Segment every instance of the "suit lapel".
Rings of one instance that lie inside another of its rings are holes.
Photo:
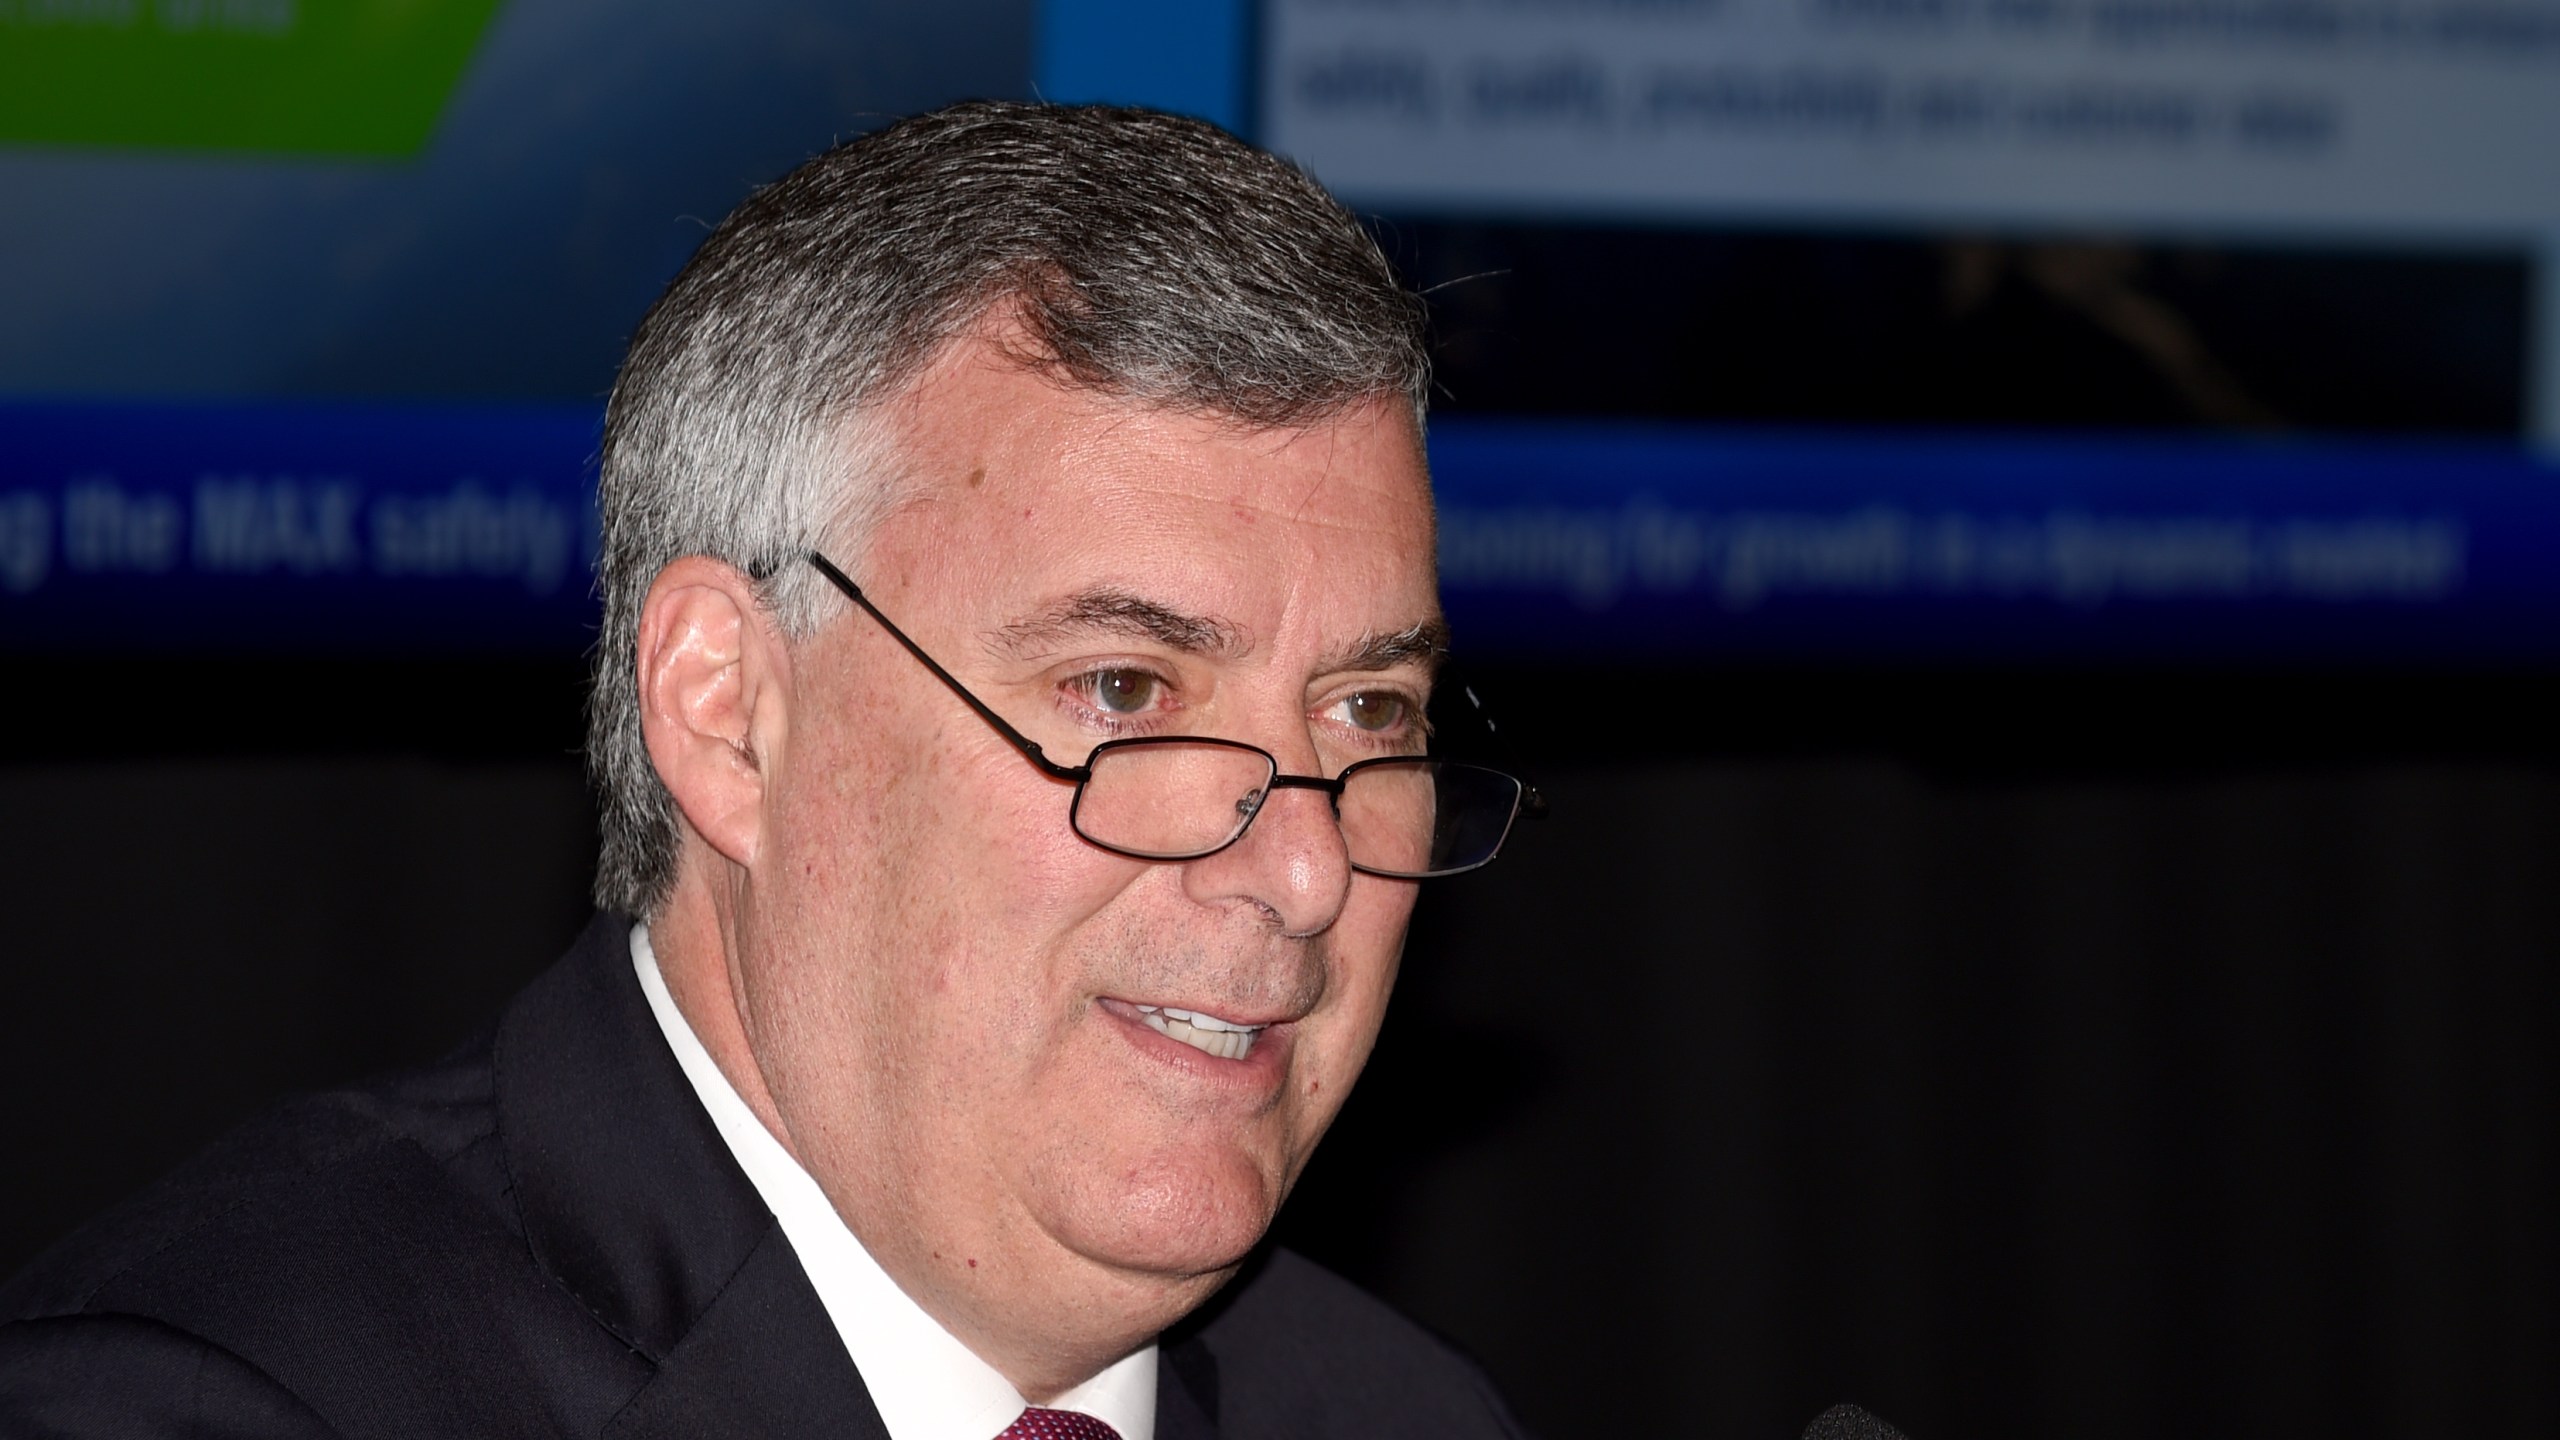
[[[666,1044],[631,969],[628,919],[607,915],[592,924],[565,961],[536,981],[503,1017],[494,1052],[499,1129],[527,1241],[537,1260],[593,1317],[657,1368],[604,1430],[618,1440],[656,1440],[719,1434],[888,1440],[884,1425],[795,1253],[703,1109]],[[1159,1373],[1156,1440],[1217,1440],[1217,1365],[1193,1326],[1182,1338],[1167,1337]]]
[[[1155,1440],[1218,1440],[1218,1375],[1216,1363],[1204,1340],[1194,1332],[1177,1339],[1170,1335],[1161,1342]]]
[[[603,1432],[616,1440],[662,1440],[722,1435],[826,1437],[830,1440],[890,1440],[840,1339],[779,1229],[775,1226],[663,1363],[653,1379]]]
[[[501,1022],[494,1057],[499,1129],[527,1242],[537,1260],[608,1330],[659,1367],[609,1433],[637,1435],[722,1433],[886,1438],[859,1374],[775,1220],[727,1149],[664,1040],[631,968],[628,919],[607,914],[591,924],[570,955],[519,998]]]

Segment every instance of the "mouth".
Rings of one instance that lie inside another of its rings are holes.
[[[1201,1012],[1156,1005],[1132,1005],[1137,1018],[1158,1033],[1192,1047],[1217,1059],[1242,1061],[1251,1053],[1256,1039],[1268,1025],[1238,1023]]]

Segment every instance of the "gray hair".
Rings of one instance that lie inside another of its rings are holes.
[[[979,101],[914,117],[832,149],[751,196],[712,233],[643,320],[609,399],[601,459],[603,629],[595,650],[587,750],[602,834],[595,897],[603,907],[648,915],[675,881],[679,817],[643,745],[635,654],[639,610],[658,572],[683,555],[713,556],[758,579],[760,597],[787,638],[805,638],[827,613],[803,555],[822,545],[852,556],[904,494],[872,415],[918,378],[941,348],[1001,304],[1016,312],[1034,352],[1016,358],[1075,386],[1260,428],[1305,425],[1385,397],[1404,396],[1420,420],[1430,383],[1419,297],[1403,287],[1361,223],[1303,172],[1202,122],[1136,109]]]

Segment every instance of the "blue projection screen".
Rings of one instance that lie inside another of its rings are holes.
[[[1473,655],[2544,666],[2560,656],[2560,160],[2560,24],[2527,0],[1924,0],[1524,6],[1515,0],[979,3],[934,11],[763,0],[724,20],[676,4],[634,5],[600,46],[590,12],[561,0],[501,4],[413,155],[353,157],[0,137],[0,179],[16,197],[0,245],[0,631],[13,649],[51,653],[576,654],[592,642],[593,466],[602,394],[628,329],[717,213],[812,149],[891,115],[971,93],[1153,103],[1210,115],[1292,155],[1354,202],[1433,301],[1443,376],[1432,427],[1444,587],[1460,645]]]

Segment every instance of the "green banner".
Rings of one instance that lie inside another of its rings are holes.
[[[412,156],[423,146],[498,0],[0,0],[0,142],[381,157]]]

